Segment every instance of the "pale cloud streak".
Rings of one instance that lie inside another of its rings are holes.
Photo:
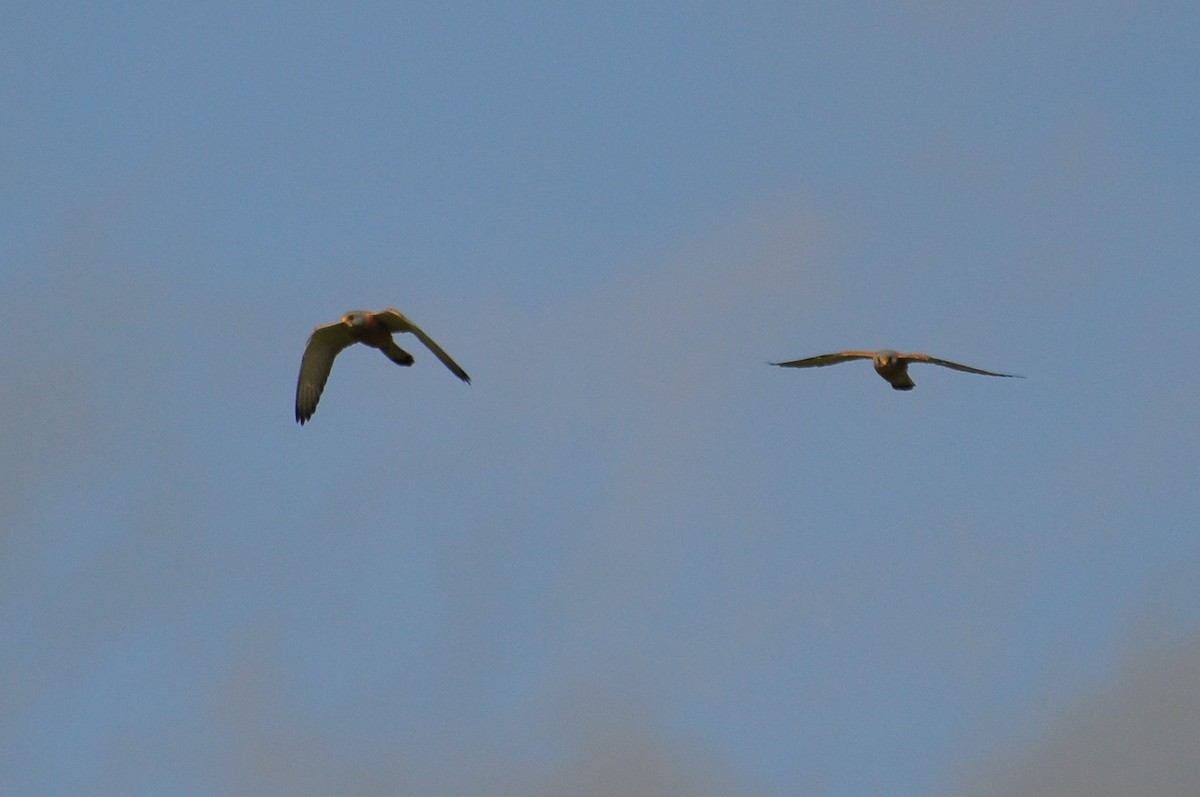
[[[1117,671],[1069,701],[1050,701],[1051,710],[1037,718],[1039,728],[1032,741],[1013,741],[989,760],[960,777],[958,785],[948,792],[956,797],[1023,797],[1027,795],[1052,795],[1056,797],[1117,797],[1140,794],[1162,797],[1193,797],[1200,782],[1200,757],[1197,746],[1200,735],[1200,638],[1193,635],[1163,641],[1133,652]]]

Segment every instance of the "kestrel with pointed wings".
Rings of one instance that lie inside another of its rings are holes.
[[[394,363],[401,366],[412,366],[414,357],[395,343],[391,336],[396,333],[410,333],[416,336],[446,367],[463,381],[469,383],[471,378],[439,345],[414,323],[395,308],[376,313],[359,310],[346,313],[339,322],[315,328],[306,345],[301,364],[296,393],[295,418],[302,426],[313,415],[338,353],[357,342],[379,350]]]
[[[1019,375],[993,372],[930,356],[922,353],[902,353],[891,350],[882,350],[877,352],[863,351],[845,351],[785,362],[770,363],[775,366],[800,368],[829,366],[852,360],[867,359],[872,360],[875,371],[895,389],[905,391],[913,389],[915,384],[907,372],[909,363],[927,363],[969,373],[998,377],[1021,378]]]

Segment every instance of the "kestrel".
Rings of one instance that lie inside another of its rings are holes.
[[[411,332],[450,370],[464,382],[470,382],[470,377],[438,344],[408,318],[393,308],[377,313],[359,310],[346,313],[340,322],[315,328],[306,345],[300,369],[295,400],[295,418],[302,426],[314,413],[337,354],[354,343],[361,343],[380,350],[393,362],[401,366],[411,366],[415,360],[412,355],[398,346],[391,337],[395,333]]]
[[[896,390],[912,390],[916,385],[907,373],[908,363],[929,363],[964,372],[998,377],[1023,378],[1018,375],[993,372],[972,367],[920,353],[901,353],[891,350],[882,350],[877,352],[861,351],[846,351],[791,361],[770,364],[782,367],[794,367],[799,368],[828,366],[852,360],[865,359],[872,360],[876,372]]]

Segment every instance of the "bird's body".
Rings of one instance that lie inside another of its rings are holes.
[[[898,353],[890,350],[885,350],[878,353],[872,358],[873,366],[877,373],[888,382],[897,390],[910,390],[914,388],[915,384],[907,372],[907,361],[903,360]]]
[[[470,382],[470,377],[445,351],[409,319],[394,308],[382,312],[352,311],[344,315],[340,322],[315,328],[307,343],[301,365],[296,392],[295,415],[297,421],[302,425],[312,417],[333,365],[334,358],[344,349],[356,342],[379,350],[393,362],[402,366],[412,366],[414,357],[395,343],[391,335],[403,332],[413,333],[450,370],[464,382]]]
[[[872,361],[875,371],[896,390],[906,391],[915,388],[915,383],[908,374],[908,364],[913,363],[929,363],[969,373],[1000,377],[1020,377],[1016,375],[988,371],[919,353],[901,353],[893,350],[867,351],[850,350],[791,361],[770,363],[775,366],[800,368],[813,367],[821,367],[859,359],[868,359]]]

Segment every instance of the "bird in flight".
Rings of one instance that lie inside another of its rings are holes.
[[[964,372],[998,377],[1023,378],[1018,375],[1001,373],[984,370],[919,353],[902,353],[891,350],[882,350],[877,352],[863,351],[845,351],[785,362],[770,363],[775,366],[800,368],[828,366],[852,360],[865,359],[872,360],[876,372],[896,390],[911,390],[916,386],[907,371],[909,363],[928,363]]]
[[[338,323],[315,327],[306,345],[299,373],[295,403],[295,418],[302,426],[314,413],[337,354],[354,343],[360,343],[380,350],[393,362],[401,366],[412,366],[414,357],[395,343],[392,338],[393,333],[412,333],[451,371],[463,381],[469,383],[471,378],[439,345],[414,323],[395,308],[376,313],[359,310],[346,313]]]

